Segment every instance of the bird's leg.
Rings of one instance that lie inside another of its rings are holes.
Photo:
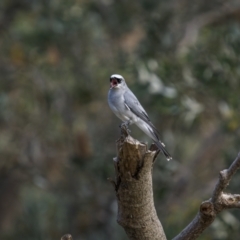
[[[130,121],[132,120],[129,120],[124,122],[118,127],[123,128],[128,132],[126,133],[130,134],[131,132],[129,128],[129,124],[130,126],[132,122]]]
[[[126,127],[128,129],[129,126],[131,122],[130,120],[124,122],[119,126],[122,127]]]

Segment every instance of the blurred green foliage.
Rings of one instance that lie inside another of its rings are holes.
[[[231,163],[239,150],[240,142],[240,130],[239,126],[240,108],[239,94],[240,90],[240,39],[239,6],[234,0],[230,2],[234,11],[221,15],[205,24],[201,24],[208,14],[223,8],[223,1],[153,1],[142,0],[137,2],[106,0],[97,1],[71,0],[67,1],[25,0],[2,0],[0,4],[0,132],[0,149],[1,153],[0,170],[0,239],[19,239],[44,240],[58,239],[69,231],[75,239],[105,239],[120,240],[127,238],[121,227],[116,224],[117,207],[114,192],[107,178],[115,175],[112,159],[115,155],[115,141],[119,135],[119,121],[109,110],[106,98],[109,85],[109,76],[114,73],[123,74],[130,88],[135,92],[162,135],[162,139],[175,160],[167,163],[162,155],[155,164],[153,177],[156,208],[169,239],[173,237],[189,223],[196,213],[201,202],[210,197],[219,172]],[[240,215],[236,210],[223,213],[199,239],[237,239],[239,235]],[[228,190],[238,194],[239,174],[234,177]],[[150,141],[133,126],[131,135],[143,141]],[[191,25],[197,34],[193,41],[187,34]]]

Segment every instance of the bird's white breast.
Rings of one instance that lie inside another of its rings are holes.
[[[123,121],[127,121],[132,120],[130,121],[134,122],[138,121],[138,117],[126,106],[124,98],[124,94],[122,94],[122,92],[117,89],[110,89],[108,95],[108,100],[109,106],[116,116],[122,120]]]

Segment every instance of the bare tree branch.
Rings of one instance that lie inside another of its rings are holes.
[[[240,167],[240,152],[237,157],[228,169],[220,171],[219,178],[212,195],[212,198],[206,201],[201,204],[199,212],[193,220],[180,234],[176,236],[173,240],[193,240],[197,238],[214,220],[217,215],[222,211],[226,209],[235,208],[240,208],[240,194],[231,194],[223,192],[229,183],[232,177],[237,171]]]

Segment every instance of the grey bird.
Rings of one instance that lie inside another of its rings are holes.
[[[127,127],[132,124],[136,124],[141,130],[151,138],[159,149],[165,156],[167,160],[171,160],[172,158],[171,156],[165,148],[165,145],[160,141],[159,137],[159,133],[155,127],[150,120],[148,115],[136,97],[133,93],[128,87],[124,79],[121,75],[117,74],[113,74],[110,78],[110,88],[108,94],[108,102],[109,106],[113,112],[117,117],[123,121],[123,125]]]

